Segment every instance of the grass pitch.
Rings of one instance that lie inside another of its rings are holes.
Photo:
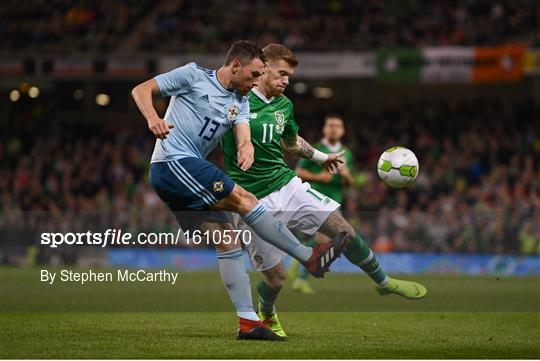
[[[289,342],[279,343],[235,341],[236,318],[217,272],[181,273],[175,286],[160,284],[62,284],[50,286],[39,283],[39,269],[0,268],[0,358],[352,358],[540,358],[540,278],[512,278],[445,276],[404,277],[422,282],[429,288],[428,298],[418,301],[411,301],[392,296],[382,297],[375,294],[369,279],[362,275],[332,274],[325,280],[312,280],[318,294],[310,296],[293,293],[287,286],[278,299],[279,317],[289,336]],[[259,276],[252,275],[253,285]]]

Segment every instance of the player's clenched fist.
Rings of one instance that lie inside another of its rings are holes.
[[[175,126],[160,118],[156,118],[158,119],[152,121],[148,121],[148,126],[149,128],[156,137],[160,139],[166,139],[171,129]]]

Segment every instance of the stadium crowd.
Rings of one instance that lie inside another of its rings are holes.
[[[357,186],[348,190],[344,207],[347,216],[367,237],[378,252],[411,251],[529,253],[540,253],[540,111],[529,102],[506,108],[496,102],[477,101],[424,105],[420,103],[379,112],[345,115],[348,126],[347,142],[355,155]],[[143,125],[138,130],[110,125],[104,129],[69,126],[36,120],[36,113],[26,110],[16,116],[20,121],[11,128],[2,130],[5,140],[0,146],[0,201],[2,240],[4,244],[32,239],[23,235],[41,222],[50,230],[88,231],[88,223],[97,228],[121,228],[140,232],[177,230],[177,223],[147,182],[148,163],[155,141]],[[406,190],[391,190],[378,178],[375,170],[378,157],[385,148],[396,144],[405,145],[414,150],[420,161],[419,177],[413,187]],[[304,137],[316,142],[320,134],[314,119],[309,126],[300,124]],[[309,119],[303,115],[297,119]]]
[[[509,0],[399,1],[365,0],[302,1],[298,0],[277,1],[185,0],[176,2],[140,0],[125,0],[110,2],[95,2],[82,0],[24,1],[7,0],[0,9],[0,52],[4,54],[17,53],[60,53],[141,52],[164,53],[197,52],[224,52],[232,40],[240,38],[254,39],[262,44],[279,41],[294,50],[327,51],[361,50],[395,46],[406,47],[456,45],[476,46],[519,42],[531,46],[540,45],[540,2],[533,0],[513,1]]]
[[[2,2],[0,9],[0,50],[2,54],[19,53],[49,53],[54,54],[93,53],[110,51],[120,44],[133,29],[137,21],[144,17],[151,8],[153,2],[148,0],[99,1],[99,2],[79,0],[37,0],[23,1],[9,0]]]

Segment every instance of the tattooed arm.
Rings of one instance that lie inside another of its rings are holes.
[[[288,152],[299,157],[309,159],[313,157],[315,150],[313,146],[312,146],[305,140],[301,137],[297,135],[296,137],[290,138],[282,138],[281,141],[282,147]]]
[[[326,155],[316,149],[300,136],[296,135],[296,137],[288,138],[282,138],[281,143],[284,150],[299,157],[312,160],[322,165],[326,170],[332,174],[337,174],[340,165],[343,164],[343,157],[344,151],[334,154],[330,154]]]
[[[290,153],[302,158],[311,159],[315,151],[315,150],[309,143],[299,136],[292,138],[282,138],[281,142],[283,149]],[[332,179],[332,175],[328,171],[324,171],[319,173],[314,173],[302,168],[297,168],[296,171],[299,177],[304,181],[308,182],[329,183]]]

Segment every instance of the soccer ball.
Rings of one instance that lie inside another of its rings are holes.
[[[395,188],[404,188],[414,182],[417,177],[419,170],[419,163],[414,153],[406,148],[397,146],[388,149],[383,152],[379,159],[377,168],[379,177],[389,186]]]

